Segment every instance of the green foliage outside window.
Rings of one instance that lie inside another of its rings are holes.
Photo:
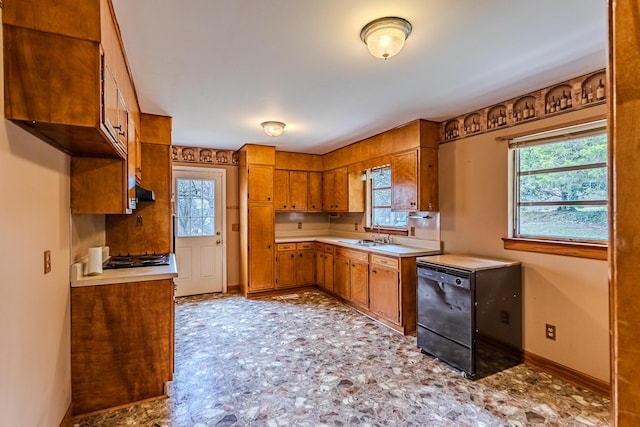
[[[606,241],[608,237],[608,206],[607,135],[603,134],[562,141],[522,147],[516,149],[516,226],[515,235],[521,237],[542,237],[566,239]]]

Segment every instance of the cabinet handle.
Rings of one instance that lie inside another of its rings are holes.
[[[286,208],[288,206],[284,205],[283,204],[283,208]]]
[[[315,209],[317,207],[315,205],[311,205],[313,206],[311,207]]]
[[[296,206],[295,205],[291,205],[293,206],[291,207],[295,209]]]
[[[377,273],[377,270],[372,270],[373,273]]]
[[[289,256],[292,258],[294,258],[294,255],[292,254]]]
[[[267,201],[271,201],[271,197],[267,197]]]
[[[271,248],[271,245],[268,245],[267,248]]]
[[[113,126],[113,128],[119,131],[123,130],[122,129],[122,126],[120,125],[115,125],[117,126]]]

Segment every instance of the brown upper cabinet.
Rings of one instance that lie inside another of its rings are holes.
[[[328,212],[364,212],[365,190],[364,182],[360,178],[360,173],[350,172],[347,167],[343,167],[324,172],[322,177],[323,211]]]
[[[308,187],[308,173],[303,171],[274,170],[274,206],[276,211],[307,211]]]
[[[322,172],[308,172],[308,190],[307,207],[307,211],[312,212],[321,212],[322,210],[323,197],[322,184]]]
[[[422,148],[392,156],[391,161],[391,177],[392,181],[391,188],[391,209],[401,211],[434,211],[439,209],[438,202],[437,159],[437,149],[427,148]]]
[[[130,130],[129,114],[133,114],[134,122],[138,120],[139,109],[120,39],[110,0],[79,1],[75,0],[21,0],[5,2],[3,13],[5,85],[5,116],[28,131],[68,154],[119,158],[127,161],[128,137]]]

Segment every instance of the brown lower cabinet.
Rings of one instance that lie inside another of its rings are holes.
[[[315,248],[316,252],[315,259],[315,272],[316,284],[325,290],[330,292],[334,292],[334,246],[329,244],[317,243]]]
[[[276,287],[279,289],[310,285],[314,285],[314,263],[315,259],[314,252],[314,245],[311,241],[301,243],[281,243],[276,245],[277,250],[276,255]]]
[[[335,252],[334,289],[335,293],[359,306],[368,308],[368,289],[369,285],[368,280],[368,255],[366,252],[338,247]]]
[[[71,288],[71,367],[73,411],[76,415],[121,405],[166,394],[164,385],[173,378],[174,336],[174,284],[172,279],[158,280]]]
[[[324,290],[336,296],[363,313],[404,334],[408,334],[416,330],[416,270],[415,257],[397,257],[381,255],[376,253],[340,247],[322,243],[316,243],[316,284]]]

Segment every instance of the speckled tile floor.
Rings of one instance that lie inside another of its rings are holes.
[[[74,427],[102,426],[389,426],[609,426],[609,400],[522,365],[474,382],[464,378],[433,358],[423,355],[416,347],[415,337],[403,337],[316,290],[258,300],[218,294],[181,298],[176,308],[176,352],[174,381],[170,385],[170,396],[93,416],[76,418]]]

